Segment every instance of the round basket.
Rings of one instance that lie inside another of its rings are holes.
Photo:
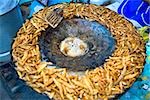
[[[40,93],[45,93],[51,98],[62,100],[66,99],[67,100],[78,100],[78,98],[89,100],[106,99],[113,98],[117,95],[123,93],[125,89],[129,88],[133,83],[142,71],[145,57],[144,42],[131,23],[130,23],[125,19],[113,11],[101,6],[91,5],[93,4],[87,4],[71,3],[69,4],[60,4],[45,8],[37,13],[33,15],[33,17],[29,20],[27,20],[23,26],[18,32],[12,47],[12,55],[15,62],[16,60],[16,69],[20,78],[26,81],[27,84]],[[107,27],[110,31],[113,36],[116,40],[116,48],[114,52],[106,61],[102,67],[98,67],[93,70],[89,71],[85,71],[85,73],[82,77],[77,75],[70,75],[65,68],[46,67],[53,64],[50,62],[45,62],[41,60],[41,56],[38,41],[40,34],[48,28],[48,24],[45,20],[46,14],[56,8],[63,8],[63,18],[70,19],[76,17],[82,18],[91,21],[96,21],[101,24]]]

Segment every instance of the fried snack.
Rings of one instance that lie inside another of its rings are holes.
[[[84,100],[90,100],[88,99],[95,100],[102,99],[106,100],[110,98],[114,98],[117,95],[123,93],[125,89],[129,88],[140,74],[142,71],[145,57],[144,42],[132,24],[116,13],[104,7],[91,4],[69,3],[71,4],[60,4],[49,7],[44,9],[33,15],[33,17],[25,22],[18,32],[12,47],[12,55],[17,67],[16,69],[20,78],[26,81],[28,85],[38,92],[47,94],[51,98],[58,100],[76,100],[80,98]],[[109,29],[116,40],[116,49],[112,55],[112,56],[107,59],[103,66],[90,71],[86,71],[84,77],[70,75],[65,68],[61,69],[46,67],[53,63],[49,62],[45,62],[41,61],[41,57],[39,49],[38,40],[39,36],[41,35],[41,31],[45,31],[49,24],[45,20],[45,16],[51,11],[56,8],[64,8],[63,17],[67,19],[67,18],[72,19],[70,18],[78,17],[86,19],[90,21],[97,21],[105,26]]]

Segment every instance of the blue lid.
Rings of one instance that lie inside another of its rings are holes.
[[[17,4],[18,6],[19,0],[0,0],[0,15],[2,15],[8,12],[14,8],[14,6],[15,8]]]

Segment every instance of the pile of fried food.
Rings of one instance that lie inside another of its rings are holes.
[[[60,4],[45,8],[37,13],[33,15],[31,19],[26,21],[22,28],[18,32],[12,47],[12,53],[14,61],[16,61],[16,69],[20,78],[26,81],[27,84],[40,93],[45,93],[51,98],[58,100],[76,100],[80,99],[87,100],[93,100],[102,99],[106,100],[110,98],[114,98],[117,95],[123,93],[125,89],[129,88],[140,74],[142,71],[145,57],[144,42],[136,30],[131,23],[130,23],[125,19],[116,13],[104,7],[90,4],[71,3],[69,4]],[[107,59],[103,66],[90,71],[86,70],[84,76],[72,75],[68,73],[66,68],[58,68],[46,67],[53,64],[50,62],[45,62],[41,61],[41,56],[39,47],[38,43],[38,39],[42,32],[45,31],[49,24],[45,20],[46,14],[56,8],[63,8],[63,14],[64,18],[69,19],[76,17],[84,18],[90,21],[97,21],[105,26],[109,29],[116,40],[116,48],[112,56]]]

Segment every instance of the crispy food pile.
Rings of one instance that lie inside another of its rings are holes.
[[[106,99],[113,98],[117,95],[123,93],[125,89],[129,88],[133,83],[142,71],[145,57],[144,42],[131,23],[130,23],[125,19],[114,12],[104,7],[100,6],[85,4],[73,3],[68,4],[60,4],[49,7],[44,9],[33,15],[31,19],[26,21],[22,28],[18,32],[12,47],[12,53],[14,61],[16,61],[16,69],[19,75],[19,77],[27,82],[27,84],[40,93],[45,93],[51,98],[58,100],[78,100],[78,98],[85,100],[89,100]],[[41,35],[42,31],[45,31],[49,24],[45,20],[46,14],[51,11],[55,8],[63,8],[64,10],[63,14],[64,18],[69,19],[76,17],[78,17],[92,21],[97,21],[105,26],[109,29],[116,40],[116,49],[112,55],[112,56],[107,59],[103,66],[90,71],[85,71],[85,75],[81,77],[76,75],[69,75],[66,68],[62,68],[56,69],[58,68],[46,67],[53,64],[50,62],[45,62],[41,61],[41,56],[38,43],[39,36]]]

